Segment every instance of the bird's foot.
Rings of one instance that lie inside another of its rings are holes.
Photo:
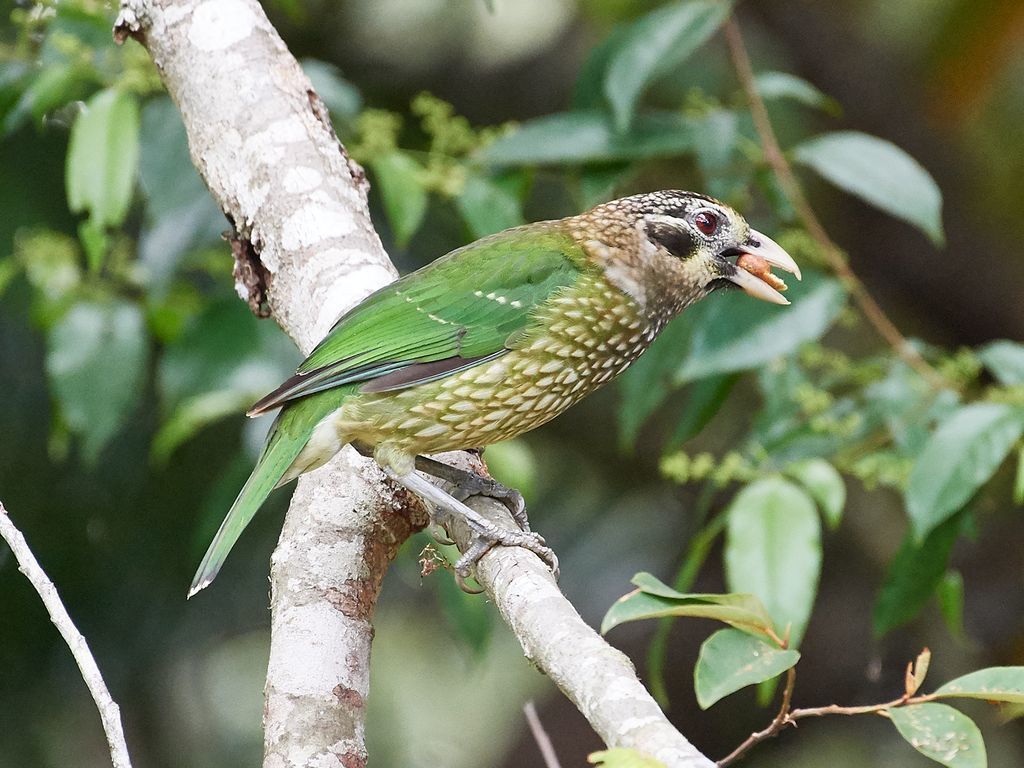
[[[466,588],[465,579],[469,577],[476,563],[495,545],[522,547],[534,553],[547,564],[557,579],[559,559],[539,534],[526,530],[511,530],[491,522],[456,498],[434,485],[415,471],[402,475],[386,469],[386,473],[396,482],[424,499],[433,509],[431,516],[434,523],[444,525],[456,517],[464,520],[473,533],[471,544],[455,564],[456,580],[465,591],[475,591]]]
[[[518,490],[510,488],[491,478],[469,471],[460,469],[430,458],[418,455],[415,460],[416,468],[425,473],[446,481],[454,486],[452,496],[462,503],[474,495],[482,495],[501,501],[508,509],[513,518],[524,533],[531,531],[525,508],[525,500]]]

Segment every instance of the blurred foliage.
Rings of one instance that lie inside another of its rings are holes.
[[[647,574],[606,614],[605,629],[640,618],[690,616],[729,623],[690,650],[695,677],[682,683],[666,617],[648,651],[652,687],[667,704],[708,707],[751,685],[769,698],[776,675],[827,657],[830,675],[858,637],[878,661],[891,648],[939,643],[966,668],[990,667],[939,689],[1019,705],[1024,624],[1018,614],[983,633],[971,623],[1005,605],[999,596],[985,598],[973,564],[957,554],[974,545],[983,561],[1021,565],[997,545],[1024,496],[1024,344],[1003,337],[975,346],[914,344],[942,378],[936,387],[875,339],[772,175],[717,33],[734,6],[724,0],[687,0],[641,5],[613,0],[463,4],[362,1],[342,5],[271,4],[349,150],[371,173],[374,215],[399,264],[409,269],[469,240],[530,220],[562,216],[625,193],[660,187],[700,188],[734,205],[808,267],[784,311],[731,293],[703,302],[674,322],[618,385],[537,434],[493,450],[492,469],[528,496],[538,525],[564,556],[564,586],[590,620],[602,614],[631,568],[663,571],[672,587]],[[206,606],[181,603],[190,571],[250,466],[265,425],[241,425],[240,412],[293,371],[299,355],[275,326],[257,321],[233,294],[225,222],[190,162],[184,127],[141,45],[111,41],[112,8],[97,0],[69,0],[2,7],[9,21],[0,31],[0,358],[0,494],[57,582],[128,714],[129,741],[152,764],[241,765],[258,755],[258,711],[231,714],[235,700],[259,697],[266,559],[279,519],[265,513]],[[783,40],[771,11],[751,10],[757,81],[788,155],[821,203],[878,228],[841,234],[895,261],[890,240],[930,253],[939,273],[956,252],[976,250],[956,237],[962,229],[1001,226],[1003,249],[1020,238],[1021,180],[1007,159],[1022,152],[1024,59],[1008,42],[1016,5],[987,0],[984,15],[963,0],[901,4],[861,1],[800,16],[809,37],[822,16],[864,26],[885,55],[919,67],[938,130],[956,113],[949,142],[987,174],[943,212],[941,188],[970,182],[946,171],[939,182],[909,153],[843,117],[860,108],[856,86],[837,94],[795,72],[800,31]],[[498,673],[517,653],[495,639],[493,610],[458,591],[444,574],[422,579],[417,558],[427,539],[413,539],[389,576],[380,639],[437,621],[422,609],[423,593],[448,621],[394,645],[405,675],[376,670],[370,731],[383,764],[472,765],[472,751],[440,743],[431,732],[457,720],[476,735],[500,729],[484,765],[514,742],[515,707],[445,688],[446,677],[486,675],[507,692],[541,689],[529,669]],[[53,691],[76,688],[75,675],[4,552],[0,552],[0,583],[13,594],[0,648],[0,765],[63,765],[83,742],[76,764],[103,764],[103,746],[81,695],[65,701]],[[889,711],[896,730],[924,754],[947,765],[983,766],[984,748],[968,714],[929,702]],[[486,110],[479,126],[458,108],[493,71],[503,72],[507,110]],[[818,597],[836,575],[859,575],[862,628]],[[951,762],[935,723],[954,723],[974,762]],[[762,712],[749,720],[718,718],[722,741],[734,743],[768,719]],[[990,752],[1018,762],[1024,747],[986,729]],[[645,757],[613,751],[591,755],[606,765],[645,765]],[[54,713],[54,725],[27,725],[28,700]],[[385,86],[374,71],[382,56],[392,72],[417,72]],[[411,740],[399,748],[380,734],[401,722]],[[926,5],[936,29],[923,40],[916,19]],[[902,124],[891,114],[874,131],[898,138]],[[778,1],[779,18],[806,10],[803,0]],[[844,630],[831,648],[816,638],[837,622]],[[347,54],[328,37],[348,23]],[[846,689],[870,700],[857,669]],[[923,317],[910,327],[941,330],[943,318]],[[984,39],[1002,40],[996,57],[978,53]],[[418,709],[400,697],[415,676]],[[618,632],[641,655],[646,638]],[[856,49],[834,54],[848,62],[871,55]],[[426,647],[443,660],[433,678]],[[834,198],[822,182],[857,199]]]

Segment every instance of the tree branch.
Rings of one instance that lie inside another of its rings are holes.
[[[67,644],[80,670],[82,676],[97,707],[106,737],[114,768],[132,768],[120,717],[120,710],[106,686],[100,671],[84,637],[77,629],[64,606],[54,585],[33,555],[24,537],[11,520],[5,507],[0,502],[0,536],[11,548],[19,567],[39,595],[49,615],[51,621],[57,628]]]
[[[869,322],[878,333],[909,366],[915,370],[936,390],[949,386],[949,382],[934,369],[907,340],[876,301],[850,266],[843,251],[830,237],[805,196],[803,190],[777,140],[764,102],[757,89],[751,62],[737,21],[734,15],[725,22],[724,31],[734,69],[748,102],[756,131],[760,140],[765,159],[802,224],[819,246],[828,264],[849,292]]]
[[[319,98],[255,0],[123,0],[115,33],[146,45],[184,119],[193,161],[236,230],[233,246],[239,294],[258,310],[266,308],[304,351],[309,351],[343,310],[396,275],[368,218],[365,176],[339,144]],[[384,482],[380,469],[348,449],[327,466],[299,480],[272,565],[272,635],[265,708],[265,768],[333,764],[362,768],[367,759],[363,737],[373,611],[386,565],[412,530],[423,524],[422,504]],[[660,758],[670,768],[708,768],[712,765],[673,728],[637,679],[631,663],[582,621],[539,559],[525,550],[500,548],[485,556],[478,570],[480,580],[530,657],[561,687],[610,746],[632,747]],[[477,498],[473,508],[513,526],[503,504]],[[482,461],[467,454],[448,454],[451,459],[483,469]],[[468,531],[455,532],[463,550],[468,544]]]
[[[146,46],[185,122],[192,159],[233,227],[236,288],[253,309],[268,311],[304,352],[309,352],[343,310],[397,276],[370,221],[366,199],[367,185],[362,169],[348,158],[333,132],[326,108],[255,0],[124,0],[114,32],[122,39],[130,35]],[[419,505],[395,494],[378,470],[348,450],[326,467],[299,480],[273,560],[271,575],[271,644],[264,717],[265,765],[280,768],[333,762],[352,768],[367,763],[363,735],[374,605],[386,567],[410,532],[426,522]]]

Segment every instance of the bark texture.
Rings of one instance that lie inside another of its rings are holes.
[[[323,104],[255,0],[123,0],[114,34],[146,45],[184,119],[193,160],[234,228],[235,281],[240,297],[259,313],[272,315],[304,352],[308,352],[342,311],[396,275],[369,220],[363,170],[348,158],[332,130]],[[373,610],[387,565],[405,538],[426,521],[420,503],[387,484],[377,467],[348,449],[327,466],[299,480],[272,564],[272,637],[265,706],[265,768],[338,766],[360,768],[367,764],[364,731]],[[656,756],[672,768],[712,766],[670,724],[636,678],[631,663],[583,623],[537,557],[525,551],[497,549],[481,562],[480,579],[531,659],[567,693],[610,746],[632,746]],[[477,497],[472,506],[512,526],[503,505]],[[467,453],[447,455],[463,463],[479,461]],[[465,548],[468,533],[462,530],[458,539]]]

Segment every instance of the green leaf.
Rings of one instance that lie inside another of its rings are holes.
[[[636,104],[645,89],[652,81],[676,68],[716,32],[730,14],[733,3],[726,0],[680,0],[652,11],[634,22],[618,41],[618,45],[609,57],[604,82],[604,91],[614,114],[616,129],[621,133],[628,128],[632,120]]]
[[[607,36],[599,43],[591,48],[579,72],[574,86],[571,105],[574,110],[602,109],[605,105],[604,88],[604,81],[609,61],[631,31],[629,25],[615,25]]]
[[[166,350],[159,360],[157,381],[162,410],[167,416],[153,442],[153,458],[158,461],[168,458],[177,447],[211,423],[234,413],[239,413],[293,372],[301,356],[284,334],[272,324],[260,322],[237,300],[224,300],[209,305]]]
[[[780,649],[759,638],[734,629],[723,629],[714,633],[702,644],[694,672],[694,683],[697,700],[700,707],[705,710],[721,699],[747,686],[770,680],[795,665],[801,656],[797,651]]]
[[[691,124],[687,117],[674,113],[656,112],[639,115],[628,133],[616,134],[608,115],[599,111],[581,111],[550,115],[525,122],[515,130],[491,143],[480,152],[479,159],[484,163],[496,166],[547,165],[579,164],[678,156],[691,151],[694,144]]]
[[[682,414],[667,444],[668,449],[678,447],[698,434],[719,411],[738,379],[736,374],[726,374],[694,382],[690,387],[683,405]]]
[[[946,569],[950,553],[963,525],[962,516],[955,516],[934,529],[920,546],[911,533],[906,536],[891,564],[873,610],[873,624],[875,637],[880,637],[915,618],[933,594]]]
[[[824,135],[798,145],[793,151],[796,160],[814,170],[829,182],[885,212],[920,229],[937,245],[943,244],[944,236],[941,217],[942,195],[934,179],[916,160],[890,142],[860,132],[844,131]]]
[[[945,698],[950,697],[975,698],[989,701],[1024,704],[1024,666],[1008,666],[1004,667],[992,667],[976,671],[957,678],[941,686],[934,695]]]
[[[940,610],[947,627],[953,637],[960,639],[965,637],[963,616],[964,602],[964,585],[963,578],[960,572],[956,570],[949,570],[943,576],[936,589]]]
[[[622,748],[614,748],[589,754],[587,759],[589,764],[605,766],[603,768],[666,768],[665,764],[634,749]]]
[[[522,187],[521,179],[517,176],[502,178],[492,178],[474,174],[468,178],[462,193],[455,201],[460,214],[468,226],[474,238],[480,238],[525,223],[518,190]]]
[[[846,487],[840,474],[829,462],[818,458],[809,458],[790,465],[784,471],[802,484],[810,493],[820,508],[829,527],[834,530],[840,523],[846,499]]]
[[[340,70],[332,64],[312,58],[306,58],[301,61],[302,69],[309,78],[315,90],[334,117],[346,119],[355,117],[362,108],[362,98],[357,88],[342,77]]]
[[[178,405],[154,435],[151,445],[151,458],[158,464],[165,464],[177,448],[197,434],[204,427],[229,416],[241,414],[254,401],[254,397],[243,391],[226,389],[213,391],[189,398]]]
[[[69,206],[73,212],[88,212],[95,226],[118,226],[123,221],[131,202],[139,160],[139,111],[135,96],[111,89],[99,92],[88,101],[84,110],[72,126],[67,157],[66,183]]]
[[[841,310],[845,302],[844,290],[836,280],[808,274],[800,288],[794,290],[793,304],[786,308],[754,300],[739,292],[713,297],[684,314],[682,321],[692,323],[694,330],[689,348],[675,374],[676,384],[705,377],[755,368],[775,358],[791,354],[803,343],[821,338]]]
[[[791,648],[797,648],[804,634],[816,593],[821,565],[820,521],[813,501],[801,488],[781,478],[774,477],[757,481],[747,486],[734,498],[727,511],[728,521],[724,554],[727,585],[732,592],[750,592],[759,598],[783,634],[789,626]]]
[[[980,731],[972,720],[957,710],[944,704],[924,703],[886,710],[896,728],[902,737],[920,753],[949,768],[987,768],[986,750]]]
[[[405,152],[395,151],[375,157],[370,163],[396,242],[403,247],[407,244],[422,222],[427,209],[428,195],[422,184],[422,167]]]
[[[46,367],[52,390],[67,426],[82,438],[83,455],[87,462],[94,462],[102,449],[131,413],[143,390],[148,356],[148,344],[142,311],[137,305],[126,301],[115,301],[104,303],[83,301],[73,306],[52,329],[48,338]]]
[[[755,79],[755,85],[762,98],[767,101],[778,100],[791,100],[812,108],[819,109],[834,115],[838,114],[842,111],[837,101],[823,93],[808,81],[789,73],[777,71],[766,71],[758,74]]]
[[[997,340],[986,345],[978,351],[978,357],[1000,383],[1005,386],[1015,386],[1024,385],[1024,345],[1008,340]]]
[[[44,66],[21,93],[19,99],[4,116],[2,126],[2,133],[7,136],[13,133],[31,117],[38,122],[49,112],[82,96],[87,92],[89,76],[86,68],[62,62]],[[11,66],[7,61],[4,66]]]
[[[963,506],[996,471],[1024,431],[1024,412],[1008,404],[990,403],[973,403],[960,408],[944,420],[923,449],[912,470],[906,494],[907,509],[916,538],[920,542],[935,528]]]
[[[640,588],[624,596],[615,602],[605,616],[601,628],[602,634],[625,622],[669,616],[708,618],[721,621],[745,632],[767,636],[773,628],[771,619],[764,607],[755,596],[747,594],[691,594],[681,593],[667,586],[648,573],[638,573],[632,581]]]

